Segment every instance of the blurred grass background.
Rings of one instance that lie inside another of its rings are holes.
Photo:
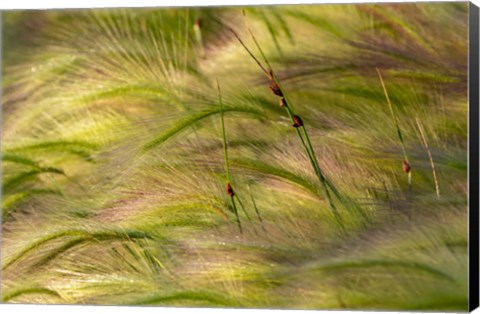
[[[364,309],[466,311],[468,303],[467,200],[467,2],[448,3],[325,5],[139,9],[20,11],[3,12],[2,235],[2,298],[3,302],[322,309]],[[269,90],[265,76],[229,29],[233,29],[261,61],[247,28],[251,29],[309,133],[321,169],[342,195],[364,214],[359,216],[346,208],[339,208],[343,229],[338,225],[319,182],[284,111]],[[240,234],[226,186],[220,114],[224,117],[232,183],[250,219],[241,210],[237,211],[244,231]],[[405,158],[402,143],[411,167],[411,186],[401,165]],[[218,101],[217,78],[221,87],[223,111]],[[404,142],[399,141],[395,118]]]

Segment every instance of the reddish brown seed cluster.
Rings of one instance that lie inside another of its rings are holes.
[[[283,94],[280,88],[276,82],[272,79],[271,80],[269,88],[272,90],[273,94],[274,94],[280,97],[283,97]]]
[[[235,194],[232,187],[230,183],[228,181],[226,188],[226,190],[229,196],[232,197],[235,195]]]
[[[280,103],[280,107],[284,107],[287,106],[287,102],[286,102],[285,98],[281,97],[283,98],[280,98],[280,102],[278,103]]]
[[[299,116],[295,115],[293,115],[293,118],[294,122],[293,127],[298,128],[302,126],[303,126],[303,122],[301,118]]]
[[[200,28],[202,27],[202,24],[203,22],[201,18],[199,18],[195,21],[195,25]]]
[[[402,163],[402,167],[404,172],[407,173],[409,173],[411,171],[411,167],[409,163],[405,160]]]

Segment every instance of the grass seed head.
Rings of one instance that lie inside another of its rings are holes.
[[[283,98],[283,94],[280,88],[276,82],[272,79],[269,86],[273,93],[274,94],[278,96]]]
[[[280,107],[285,107],[287,106],[287,102],[286,102],[285,98],[282,97],[280,100],[279,105],[280,103]]]
[[[402,166],[403,170],[405,173],[409,173],[411,171],[411,167],[409,163],[409,161],[408,163],[405,159],[402,163]]]
[[[303,122],[301,118],[299,116],[295,115],[293,115],[293,118],[294,122],[293,127],[298,128],[302,126],[303,126]]]
[[[229,196],[232,197],[235,195],[234,191],[229,181],[226,186],[226,190]]]

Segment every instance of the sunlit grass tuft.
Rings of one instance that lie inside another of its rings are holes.
[[[132,9],[23,12],[5,12],[2,111],[2,158],[3,188],[2,211],[2,298],[3,302],[322,309],[465,310],[468,304],[466,211],[467,203],[467,44],[466,3],[413,4],[301,5],[237,8]],[[415,180],[405,180],[405,170],[415,171]]]

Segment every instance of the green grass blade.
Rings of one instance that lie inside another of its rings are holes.
[[[233,210],[235,214],[236,218],[236,220],[240,233],[243,233],[243,231],[237,208],[234,197],[230,197],[231,202]]]
[[[92,241],[98,241],[113,240],[117,239],[121,240],[140,239],[154,239],[155,237],[148,233],[140,231],[118,230],[92,230],[94,231],[78,229],[68,229],[65,230],[54,232],[32,241],[32,242],[10,258],[2,265],[2,270],[4,270],[17,261],[26,255],[51,241],[65,237],[77,237]]]
[[[364,272],[366,269],[378,267],[389,269],[396,269],[415,272],[413,273],[421,273],[429,275],[433,277],[451,282],[456,282],[454,278],[444,272],[426,264],[418,262],[401,260],[377,259],[370,259],[366,260],[358,259],[353,260],[345,260],[319,264],[315,265],[311,265],[301,270],[296,270],[294,276],[298,273],[315,271],[338,272],[356,270]]]
[[[144,85],[130,85],[115,87],[110,89],[104,90],[80,97],[80,98],[74,101],[77,103],[85,103],[104,100],[115,98],[135,97],[141,99],[145,98],[158,99],[163,99],[168,98],[169,101],[173,99],[166,93],[165,89],[158,85]]]
[[[24,145],[14,146],[7,149],[7,153],[10,152],[14,153],[23,152],[33,152],[40,151],[56,153],[62,152],[66,152],[71,154],[76,155],[89,161],[92,153],[98,149],[97,145],[89,142],[83,141],[76,141],[60,140],[58,141],[43,141],[39,143],[36,143]]]
[[[227,180],[227,183],[231,183],[229,164],[228,153],[228,145],[225,126],[224,117],[224,108],[222,100],[220,86],[218,80],[216,81],[217,85],[217,88],[220,107],[221,125],[222,134],[224,159],[226,176]]]
[[[256,202],[252,192],[251,189],[250,185],[248,185],[249,193],[250,193],[251,201],[255,210],[258,219],[261,225],[263,230],[266,232],[266,229],[264,225],[263,220],[260,214],[260,212],[256,204]]]
[[[7,194],[11,192],[22,184],[28,181],[33,179],[38,175],[44,173],[50,173],[64,175],[63,171],[61,169],[53,168],[42,168],[42,169],[27,171],[28,172],[23,172],[11,178],[3,184],[3,193]]]
[[[231,164],[236,167],[255,171],[268,176],[272,176],[286,180],[301,187],[306,190],[318,197],[322,197],[323,196],[318,189],[315,184],[311,182],[307,179],[293,173],[285,169],[268,164],[263,162],[259,160],[247,159],[245,158],[231,159]]]
[[[219,114],[222,112],[222,110],[217,108],[213,108],[192,115],[186,118],[179,121],[146,144],[143,146],[144,151],[148,151],[153,149],[157,147],[176,135],[185,130],[201,122],[205,119],[211,116]],[[224,107],[223,112],[230,112],[251,114],[260,117],[262,116],[261,112],[252,108],[248,107],[242,107],[239,106],[235,107]]]
[[[39,163],[34,160],[20,155],[7,153],[3,153],[2,155],[2,159],[4,162],[6,161],[24,165],[29,166],[36,168],[39,167]]]
[[[236,198],[242,210],[249,221],[251,221],[251,217],[250,216],[246,210],[241,200],[238,196],[237,194],[233,197],[237,197]]]
[[[62,298],[59,293],[53,290],[41,287],[30,287],[26,288],[23,288],[2,294],[2,302],[8,302],[17,297],[30,294],[41,294],[53,296],[60,298],[58,299],[62,299]]]
[[[182,305],[184,301],[192,301],[205,303],[210,305],[221,306],[238,306],[238,301],[231,300],[223,295],[213,292],[184,291],[165,295],[152,296],[139,301],[132,303],[135,305],[154,305],[158,304],[171,303],[175,304]]]

